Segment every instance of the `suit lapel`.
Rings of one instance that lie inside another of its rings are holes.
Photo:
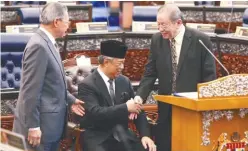
[[[60,57],[59,52],[55,52],[59,50],[54,49],[56,48],[55,47],[44,32],[39,29],[38,30],[37,32],[47,43],[51,53],[55,59],[59,66],[61,72],[61,76],[62,75],[65,86],[66,87],[65,79],[64,74],[64,69],[62,65],[62,61]]]
[[[96,69],[93,74],[95,74],[95,80],[96,84],[100,91],[102,95],[103,96],[104,96],[107,101],[108,105],[111,106],[112,106],[112,100],[109,93],[108,89],[104,81]]]
[[[62,60],[61,60],[59,52],[55,52],[59,50],[53,49],[55,48],[51,42],[49,40],[48,45],[49,47],[51,52],[56,60],[56,61],[58,64],[61,70],[62,74],[63,75],[64,75],[63,72]]]
[[[179,75],[180,71],[181,68],[184,60],[186,56],[189,49],[189,47],[191,43],[192,39],[191,41],[191,33],[186,27],[185,29],[185,33],[184,35],[182,44],[181,49],[179,60],[178,66],[177,69],[177,76]]]
[[[170,46],[169,41],[168,39],[163,39],[162,37],[162,47],[160,47],[164,49],[162,51],[163,53],[161,54],[162,58],[162,64],[164,64],[165,69],[167,64],[168,66],[169,72],[167,73],[171,73],[172,72],[172,68],[171,64],[172,66],[171,55],[171,50]]]
[[[120,88],[121,84],[121,82],[118,77],[117,79],[116,77],[115,82],[115,104],[119,104],[122,103],[120,99],[121,97],[121,86]]]

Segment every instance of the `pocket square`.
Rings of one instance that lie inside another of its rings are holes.
[[[129,94],[126,92],[122,92],[121,95],[121,100],[125,102],[129,99]]]

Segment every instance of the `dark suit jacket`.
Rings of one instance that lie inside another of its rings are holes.
[[[106,85],[96,69],[92,74],[86,77],[80,85],[79,83],[79,88],[78,92],[79,98],[85,101],[85,105],[86,113],[84,117],[84,122],[87,122],[87,124],[84,123],[84,127],[86,130],[84,134],[84,145],[88,145],[93,146],[97,145],[106,140],[108,136],[112,135],[115,130],[117,125],[121,125],[127,138],[134,141],[138,140],[134,133],[128,130],[128,115],[129,115],[126,104],[126,101],[134,97],[134,93],[130,82],[128,78],[122,75],[118,76],[115,80],[115,94],[116,98],[114,107],[112,106],[112,102]],[[147,121],[146,116],[144,112],[139,114],[138,118],[134,121],[139,132],[141,137],[146,136],[150,136],[149,125]]]
[[[177,70],[176,89],[177,92],[193,92],[197,90],[197,85],[198,83],[210,81],[216,79],[216,70],[215,63],[214,59],[204,47],[200,44],[198,40],[201,39],[210,50],[212,49],[210,38],[205,34],[193,29],[186,27],[185,32],[183,39]],[[158,93],[162,95],[170,95],[172,88],[172,69],[171,52],[169,43],[169,39],[164,39],[160,33],[157,33],[152,36],[149,59],[145,67],[144,75],[140,83],[139,87],[137,91],[137,95],[141,96],[145,101],[151,90],[155,81],[158,77],[159,84]],[[164,103],[158,103],[159,117],[158,122],[162,122],[166,119],[168,115],[169,105]]]

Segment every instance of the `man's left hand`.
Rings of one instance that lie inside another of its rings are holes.
[[[149,137],[145,136],[143,137],[142,137],[141,141],[143,146],[145,149],[149,148],[149,151],[156,151],[157,149],[156,150],[156,146],[153,141],[153,139],[152,141]]]
[[[84,102],[78,99],[76,99],[75,103],[71,105],[71,108],[72,112],[73,112],[78,115],[81,116],[83,116],[85,114],[85,110],[83,106],[81,106],[85,103]]]

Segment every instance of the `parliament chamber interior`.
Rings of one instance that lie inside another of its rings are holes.
[[[160,6],[166,3],[175,3],[180,9],[182,13],[184,25],[204,32],[210,37],[213,53],[217,59],[216,64],[216,75],[218,79],[227,78],[233,74],[248,79],[248,1],[139,1],[58,1],[67,6],[69,15],[70,25],[65,37],[56,39],[64,67],[68,91],[77,97],[78,93],[78,85],[90,74],[92,69],[99,65],[97,58],[100,54],[100,45],[102,41],[109,40],[115,40],[120,41],[126,44],[128,48],[122,73],[130,79],[135,92],[143,75],[148,58],[152,35],[157,32],[157,13]],[[22,69],[22,62],[23,52],[29,39],[39,27],[39,19],[40,13],[44,5],[51,1],[1,1],[1,128],[6,129],[11,131],[13,127],[14,111],[17,101],[19,92]],[[218,140],[220,133],[211,135],[214,128],[204,127],[204,122],[208,122],[214,126],[218,127],[217,114],[225,119],[225,125],[232,125],[226,122],[229,116],[237,116],[238,119],[243,115],[243,120],[233,119],[240,124],[244,126],[238,130],[240,139],[232,139],[232,142],[241,143],[235,148],[242,148],[243,144],[244,151],[248,150],[248,82],[246,81],[246,87],[242,88],[244,92],[240,101],[247,105],[239,108],[236,102],[234,110],[226,104],[226,110],[220,107],[220,110],[212,109],[195,109],[199,112],[200,123],[200,127],[195,130],[200,139],[194,139],[198,145],[203,146],[199,151],[211,150]],[[68,136],[60,142],[60,151],[81,151],[84,132],[85,130],[79,126],[79,121],[77,116],[70,112],[68,116]],[[153,96],[158,94],[159,85],[159,81],[156,81],[152,91],[144,103],[143,108],[146,114],[150,127],[152,139],[156,139],[153,132],[157,124],[158,112],[157,99]],[[87,68],[79,65],[78,60],[83,57],[90,59],[91,65]],[[182,138],[173,139],[172,146],[176,144],[186,144],[189,136]],[[234,130],[228,130],[228,140],[234,137]],[[130,119],[129,124],[129,128],[137,132],[134,124]],[[178,147],[174,147],[173,151],[180,151]],[[94,25],[100,27],[100,29],[92,28]],[[222,65],[226,68],[229,73],[226,72]],[[85,22],[89,29],[84,27]],[[239,97],[235,100],[239,103]],[[203,120],[207,117],[209,121]],[[180,131],[178,125],[176,130]],[[225,148],[229,147],[227,142]],[[242,138],[246,141],[241,142]],[[152,29],[145,28],[149,26]],[[206,116],[207,113],[211,118]]]

